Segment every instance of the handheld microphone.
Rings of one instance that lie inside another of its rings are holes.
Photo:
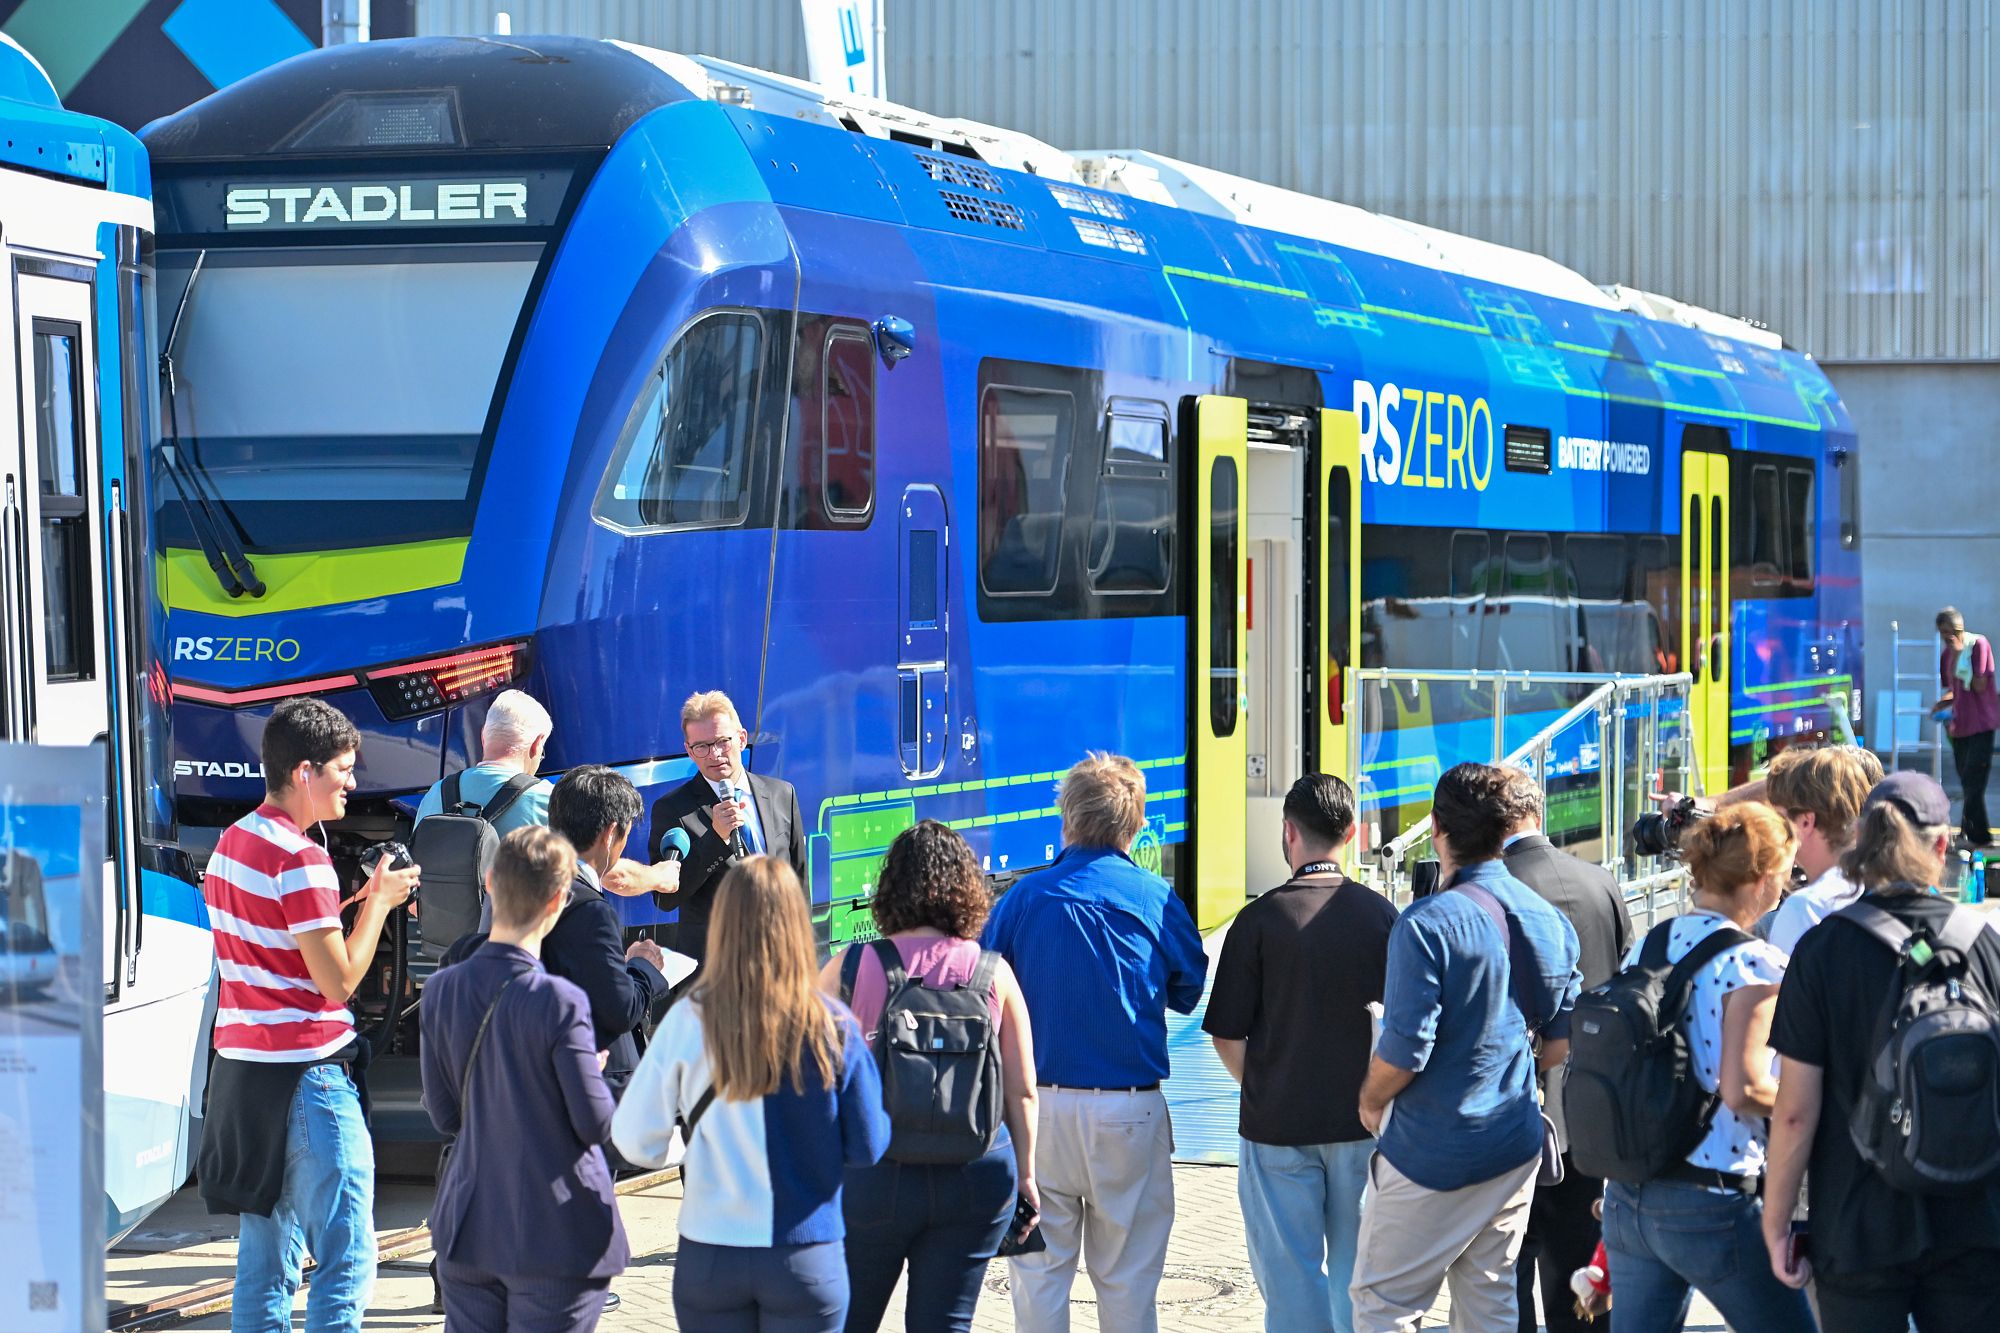
[[[732,852],[738,859],[747,854],[741,824],[732,834]],[[733,801],[741,805],[747,805],[749,800],[749,792],[742,785],[732,785],[731,793]]]
[[[690,839],[684,830],[677,826],[668,829],[660,840],[660,862],[677,862],[683,860],[691,849]]]

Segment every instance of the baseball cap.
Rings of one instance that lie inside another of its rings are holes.
[[[1927,827],[1946,826],[1950,825],[1950,801],[1942,787],[1928,775],[1913,770],[1900,770],[1888,774],[1870,790],[1863,803],[1863,811],[1886,802],[1893,803],[1917,825]]]

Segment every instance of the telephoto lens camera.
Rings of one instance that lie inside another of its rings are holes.
[[[1632,827],[1634,853],[1643,856],[1665,856],[1678,859],[1680,852],[1680,841],[1687,828],[1712,813],[1698,804],[1694,798],[1683,796],[1662,812],[1651,812],[1639,817]]]
[[[360,865],[371,878],[383,858],[388,858],[388,869],[393,871],[406,869],[415,864],[413,856],[405,845],[398,841],[391,840],[370,845],[363,850],[359,858]],[[411,894],[413,900],[417,895],[417,889],[413,888]]]

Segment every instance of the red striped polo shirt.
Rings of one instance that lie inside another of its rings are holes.
[[[214,1033],[215,1051],[223,1057],[270,1063],[301,1063],[322,1060],[346,1046],[355,1036],[354,1018],[344,1005],[325,998],[314,983],[295,939],[299,933],[339,926],[339,884],[330,858],[283,811],[267,803],[225,830],[206,868],[204,889],[212,925],[221,984]]]

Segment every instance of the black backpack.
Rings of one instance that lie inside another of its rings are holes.
[[[1724,952],[1753,938],[1735,928],[1721,927],[1697,943],[1677,964],[1666,961],[1673,922],[1667,920],[1648,932],[1637,961],[1578,998],[1571,1019],[1571,1043],[1563,1096],[1570,1159],[1581,1173],[1630,1184],[1644,1183],[1686,1158],[1706,1134],[1720,1098],[1700,1085],[1685,1022],[1697,970]]]
[[[1981,916],[1964,907],[1954,907],[1940,932],[1913,927],[1877,905],[1858,901],[1832,916],[1867,932],[1898,956],[1898,976],[1876,1021],[1869,1050],[1873,1052],[1849,1118],[1849,1134],[1859,1154],[1897,1192],[1921,1195],[1963,1193],[1986,1186],[2000,1165],[2000,1014],[1968,972],[1972,950],[1986,926]]]
[[[937,990],[907,975],[895,944],[885,940],[870,941],[885,973],[885,1001],[876,1032],[875,1054],[881,1074],[884,1106],[893,1128],[887,1156],[895,1161],[916,1164],[965,1164],[991,1150],[1003,1122],[1003,1088],[998,1036],[990,1005],[999,954],[984,950],[970,979],[963,986]],[[851,946],[841,969],[841,996],[851,1003],[864,946]]]
[[[520,773],[508,779],[483,808],[461,801],[461,772],[443,779],[440,812],[417,823],[412,839],[411,856],[422,869],[420,930],[422,957],[440,961],[450,946],[464,935],[483,928],[484,884],[501,840],[493,824],[538,780],[532,774]]]

